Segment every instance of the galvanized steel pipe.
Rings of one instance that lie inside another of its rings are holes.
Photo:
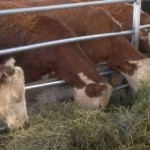
[[[50,86],[57,85],[65,84],[66,82],[63,80],[59,80],[57,81],[46,82],[44,83],[36,84],[32,83],[34,84],[31,83],[30,85],[27,84],[25,88],[27,90],[39,88]],[[116,73],[116,71],[112,70],[108,70],[110,71],[107,71],[99,73],[99,74],[103,76],[110,75],[114,73]]]
[[[141,4],[141,0],[135,0],[134,4],[133,17],[133,28],[134,32],[132,36],[132,43],[138,50],[139,44],[139,40],[140,26],[140,16]]]
[[[76,37],[65,39],[57,40],[53,41],[45,42],[34,44],[29,45],[25,46],[16,47],[14,48],[4,49],[0,50],[0,55],[9,54],[18,52],[27,51],[33,49],[41,48],[51,46],[63,44],[69,43],[82,41],[87,40],[102,38],[107,37],[111,37],[115,36],[124,35],[132,34],[133,32],[133,30],[129,30],[129,31],[116,32],[110,33],[100,34],[90,35],[86,36]]]
[[[135,0],[110,0],[104,1],[104,0],[102,1],[97,1],[87,2],[83,2],[71,4],[64,4],[56,5],[44,6],[36,7],[20,8],[10,9],[4,10],[0,10],[0,15],[18,14],[19,13],[28,13],[35,12],[55,10],[64,9],[74,8],[81,7],[89,6],[100,5],[115,3],[121,3],[130,2],[134,2]]]
[[[147,25],[142,25],[141,24],[140,29],[149,28],[150,28],[150,24],[145,24]]]

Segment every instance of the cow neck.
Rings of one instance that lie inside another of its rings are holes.
[[[116,37],[112,39],[111,40],[111,44],[112,48],[111,49],[111,53],[109,50],[108,53],[109,57],[107,57],[107,60],[105,60],[109,66],[110,66],[116,69],[121,72],[125,73],[126,74],[132,75],[136,69],[135,65],[133,65],[129,64],[129,61],[135,61],[139,60],[144,59],[144,55],[143,55],[133,46],[123,37]]]
[[[57,61],[57,71],[56,69],[57,77],[58,77],[62,78],[67,81],[70,85],[74,87],[81,88],[87,84],[87,82],[85,81],[89,80],[93,82],[94,83],[99,83],[103,82],[102,79],[102,77],[97,73],[95,65],[92,63],[79,46],[74,45],[73,43],[69,45],[64,49],[66,50],[59,53],[63,54],[61,56],[62,58]],[[61,49],[60,50],[61,52]]]

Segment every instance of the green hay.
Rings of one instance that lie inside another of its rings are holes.
[[[145,82],[143,85],[143,86],[134,97],[133,100],[135,103],[132,108],[132,111],[142,113],[144,109],[145,110],[148,109],[149,111],[150,107],[150,82]]]
[[[133,150],[150,150],[150,88],[149,83],[145,83],[142,88],[137,95],[132,98],[132,102],[133,100],[135,104],[129,107],[124,107],[121,103],[120,97],[123,98],[121,94],[114,93],[112,101],[115,103],[115,99],[117,101],[117,105],[113,106],[111,105],[109,111],[105,112],[98,110],[91,111],[80,107],[70,102],[71,103],[52,104],[48,106],[44,106],[38,110],[30,113],[30,126],[25,129],[23,129],[13,132],[14,131],[4,134],[0,134],[0,149],[5,150],[70,150]],[[130,98],[126,97],[126,101],[130,101]],[[118,107],[118,103],[123,106]]]
[[[122,106],[127,107],[131,105],[131,101],[128,99],[130,99],[130,95],[129,94],[127,95],[124,89],[119,89],[121,90],[114,91],[110,99],[109,105],[115,105],[113,106],[118,107]]]
[[[75,149],[94,149],[98,148],[100,149],[104,149],[108,146],[113,147],[112,142],[118,144],[119,137],[116,134],[115,128],[109,119],[109,115],[99,110],[92,111],[84,109],[82,109],[78,106],[72,103],[54,104],[48,107],[43,107],[41,111],[37,113],[32,114],[32,116],[29,128],[25,130],[17,131],[9,135],[11,139],[7,144],[6,149],[11,150],[11,149],[18,150],[23,150],[25,149],[30,150],[35,149],[39,150],[52,149],[62,149],[66,150]],[[114,131],[110,131],[113,127]]]

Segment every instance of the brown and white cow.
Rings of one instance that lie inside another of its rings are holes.
[[[38,80],[45,74],[49,74],[54,77],[61,79],[63,79],[73,87],[74,91],[74,97],[76,102],[82,105],[93,109],[101,107],[104,108],[107,104],[110,96],[112,92],[112,87],[108,83],[104,82],[101,76],[97,72],[95,67],[84,53],[77,43],[73,43],[69,44],[65,44],[60,46],[47,47],[29,51],[25,52],[18,53],[12,56],[16,59],[16,63],[24,69],[26,82],[30,82]],[[46,16],[39,15],[25,14],[17,14],[19,15],[0,16],[0,30],[1,34],[0,39],[0,48],[6,48],[13,47],[47,41],[56,40],[76,36],[70,29],[59,21],[55,19],[50,18]],[[19,7],[19,4],[4,2],[0,1],[0,8],[12,8]]]
[[[0,115],[3,121],[7,124],[9,128],[13,128],[11,129],[22,127],[27,121],[28,123],[28,117],[26,108],[25,91],[24,75],[23,71],[20,67],[16,66],[14,66],[14,59],[10,59],[3,65],[0,64]]]
[[[123,4],[118,4],[114,5],[114,4],[103,6],[101,7],[104,8],[106,10],[108,10],[111,15],[121,23],[123,30],[125,30],[132,29],[133,15],[133,5],[132,5],[128,3],[121,3]],[[139,47],[140,51],[145,52],[150,52],[150,28],[144,28],[146,29],[142,29],[140,30],[140,34]],[[146,13],[142,11],[141,12],[141,17],[140,24],[142,25],[146,24],[150,24],[150,16]],[[126,36],[129,41],[131,41],[131,36]],[[129,13],[128,14],[128,15],[125,14]]]
[[[106,62],[109,66],[114,68],[121,72],[127,79],[128,80],[131,87],[133,88],[134,92],[138,92],[137,91],[140,87],[143,81],[148,80],[150,80],[150,59],[146,58],[136,49],[122,36],[119,37],[107,38],[88,41],[80,42],[78,43],[87,54],[90,59],[95,63]],[[94,34],[98,33],[102,33],[120,31],[120,27],[118,22],[113,18],[112,19],[111,15],[102,9],[99,8],[98,10],[89,7],[87,8],[77,8],[64,10],[60,10],[48,12],[45,13],[45,15],[55,18],[56,18],[62,21],[68,25],[78,36]],[[28,2],[28,6],[38,6],[43,3],[39,1],[32,3],[32,0],[31,0],[26,3],[27,4]],[[47,0],[47,4],[57,4],[57,0]],[[67,3],[67,0],[65,0],[62,2]],[[59,3],[61,2],[58,0],[58,4]],[[45,3],[43,4],[46,4],[46,0]]]
[[[98,6],[94,6],[94,8],[96,8],[98,10],[102,8],[106,10],[122,25],[122,29],[125,30],[127,30],[132,29],[133,15],[133,5],[128,3],[118,3],[116,4],[111,4]],[[142,52],[150,52],[150,28],[144,28],[146,29],[142,29],[141,28],[140,33],[139,50]],[[141,25],[150,24],[150,16],[146,13],[142,11],[141,12],[141,18],[140,23]],[[70,1],[79,2],[94,1],[96,0],[72,0]],[[131,41],[131,36],[127,35],[129,36],[126,36],[129,41]],[[46,1],[50,1],[52,0],[48,0]]]

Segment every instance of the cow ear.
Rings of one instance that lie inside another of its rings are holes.
[[[130,61],[127,63],[137,66],[139,63],[139,61]]]
[[[12,58],[7,59],[4,63],[5,67],[6,66],[14,67],[15,65],[15,59],[11,57]]]

